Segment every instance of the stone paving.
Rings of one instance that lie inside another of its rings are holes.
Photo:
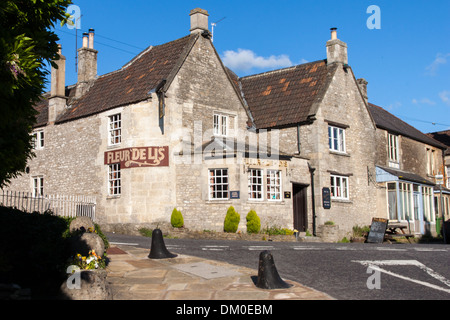
[[[292,287],[285,289],[261,289],[255,286],[258,271],[221,262],[183,255],[179,255],[175,258],[169,259],[148,259],[149,250],[129,246],[117,245],[108,250],[108,255],[110,262],[107,268],[107,279],[110,284],[114,300],[334,300],[330,296],[292,281],[285,280]]]

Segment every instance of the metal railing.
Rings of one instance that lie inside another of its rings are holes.
[[[12,207],[27,212],[37,212],[42,213],[49,211],[58,216],[71,217],[85,216],[90,217],[94,222],[95,218],[96,197],[92,196],[79,196],[57,195],[33,196],[33,194],[28,192],[6,191],[2,191],[0,194],[0,205],[6,207]]]

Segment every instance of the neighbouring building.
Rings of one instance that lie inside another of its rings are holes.
[[[440,187],[435,189],[435,204],[437,215],[441,218],[444,213],[445,221],[447,221],[450,219],[450,158],[450,130],[441,131],[427,134],[429,136],[445,145],[447,148],[444,154],[444,166],[439,172],[442,176],[443,183]]]
[[[331,220],[340,229],[339,237],[346,235],[356,226],[369,225],[374,217],[414,222],[416,232],[423,231],[417,221],[433,223],[433,201],[427,202],[433,194],[433,170],[441,164],[442,145],[402,122],[392,124],[392,115],[368,102],[366,80],[356,78],[347,58],[347,44],[338,39],[336,29],[331,29],[331,38],[325,45],[326,59],[287,68],[241,78],[224,66],[213,45],[208,27],[208,11],[195,9],[191,11],[191,31],[187,36],[158,46],[149,47],[120,69],[104,75],[97,76],[97,52],[94,48],[94,29],[84,34],[82,47],[78,51],[78,83],[65,86],[65,57],[57,61],[59,69],[52,69],[52,89],[36,107],[39,113],[34,133],[36,158],[29,162],[28,171],[9,185],[11,190],[30,190],[37,196],[54,193],[96,195],[96,220],[107,230],[116,230],[123,225],[140,226],[148,224],[161,225],[169,222],[173,208],[181,209],[187,229],[222,231],[227,209],[232,205],[241,215],[240,230],[245,231],[245,216],[252,208],[260,216],[263,227],[283,227],[320,235],[323,225]],[[422,209],[404,212],[401,206],[415,207],[416,195]],[[406,203],[399,200],[403,192],[409,192],[410,198]],[[432,156],[432,165],[425,160]]]

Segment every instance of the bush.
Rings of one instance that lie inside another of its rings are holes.
[[[231,233],[235,233],[237,230],[239,225],[240,219],[240,215],[235,210],[233,206],[230,206],[227,212],[224,222],[224,232]]]
[[[171,223],[172,227],[177,228],[182,228],[184,225],[184,220],[182,215],[181,212],[174,208],[174,209],[172,212],[171,219]]]
[[[246,217],[247,223],[247,232],[251,234],[255,234],[260,232],[261,224],[260,219],[254,210],[250,210]]]

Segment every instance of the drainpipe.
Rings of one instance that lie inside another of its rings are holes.
[[[297,143],[298,153],[300,156],[301,152],[301,148],[300,133],[300,124],[297,124]]]
[[[313,227],[313,235],[316,236],[316,220],[315,201],[314,180],[314,173],[316,169],[311,167],[309,163],[308,162],[308,166],[311,177],[311,184],[312,202],[312,209]]]

